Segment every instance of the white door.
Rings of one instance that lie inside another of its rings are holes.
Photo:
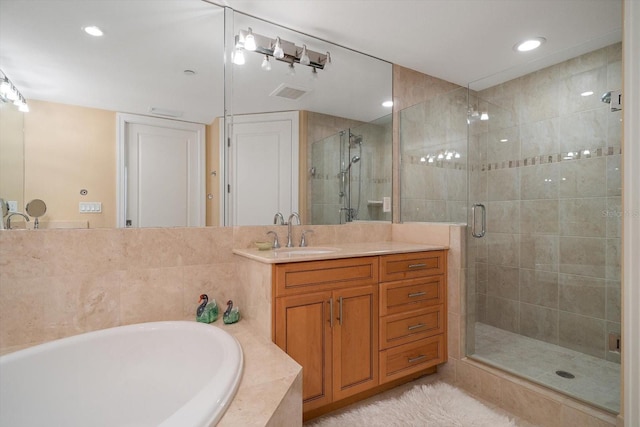
[[[299,134],[298,112],[285,112],[253,115],[234,116],[230,166],[231,170],[230,187],[230,200],[232,225],[272,225],[274,216],[279,211],[286,217],[292,212],[298,212],[298,154]]]
[[[118,168],[119,190],[118,225],[129,227],[158,227],[205,226],[204,138],[205,132],[203,125],[185,122],[124,114],[118,114],[119,133]]]

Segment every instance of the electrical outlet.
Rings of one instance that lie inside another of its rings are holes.
[[[18,212],[18,202],[16,201],[7,201],[7,204],[9,212]]]

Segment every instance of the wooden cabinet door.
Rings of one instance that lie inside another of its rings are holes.
[[[276,298],[275,343],[303,367],[303,410],[307,411],[332,403],[332,340],[330,312],[332,294],[328,291],[302,295]]]
[[[379,358],[378,349],[378,285],[370,285],[333,291],[334,306],[333,349],[333,397],[334,401],[350,396],[378,385],[378,362]]]

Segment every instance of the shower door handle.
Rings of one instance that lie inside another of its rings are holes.
[[[472,236],[476,238],[481,238],[485,236],[486,230],[486,207],[482,204],[474,204],[472,207]],[[476,211],[479,207],[481,211],[481,229],[479,233],[476,230],[476,223],[477,225],[476,216]]]

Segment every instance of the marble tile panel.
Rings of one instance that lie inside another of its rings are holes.
[[[614,112],[609,112],[607,116],[608,125],[607,134],[607,146],[619,149],[622,145],[622,110]]]
[[[562,311],[559,311],[559,345],[600,358],[605,358],[605,327],[606,323],[604,320],[596,319]]]
[[[520,196],[520,168],[512,168],[510,169],[503,169],[493,170],[488,172],[488,200],[492,201],[505,200],[519,200]]]
[[[522,302],[555,309],[558,309],[558,274],[554,272],[526,269],[522,268],[519,270],[520,280],[520,301]]]
[[[603,105],[599,98],[601,94],[607,91],[607,64],[603,63],[601,66],[584,71],[572,74],[561,80],[559,86],[558,99],[560,115],[564,115],[602,108]],[[594,92],[589,96],[581,96],[588,91]]]
[[[519,332],[519,305],[518,301],[488,296],[487,299],[486,314],[486,318],[485,320],[487,324],[512,332]]]
[[[519,159],[521,158],[521,151],[520,132],[519,127],[515,126],[505,128],[500,128],[489,131],[487,138],[487,157],[489,162],[500,162]],[[493,122],[494,117],[491,118]]]
[[[620,321],[606,321],[606,344],[605,342],[606,349],[606,360],[614,363],[621,364],[621,352],[613,350],[609,348],[609,334],[615,334],[621,337],[621,325]]]
[[[520,231],[520,223],[519,219],[520,215],[520,201],[491,201],[486,203],[486,226],[488,232],[517,233]]]
[[[532,235],[524,234],[520,236],[520,267],[535,270],[550,271],[554,272],[559,270],[559,237],[552,235]]]
[[[520,240],[520,235],[516,234],[496,233],[488,233],[485,237],[487,241],[488,249],[488,256],[489,264],[508,266],[519,266]]]
[[[559,239],[559,272],[563,273],[581,275],[601,278],[605,278],[605,262],[608,247],[607,243],[607,239],[599,238],[571,237],[561,237]]]
[[[488,286],[487,293],[488,295],[512,300],[517,300],[519,297],[519,268],[515,267],[508,267],[496,265],[489,265],[488,278]]]
[[[500,401],[500,378],[493,374],[468,363],[461,362],[456,365],[456,373],[457,385],[472,394],[497,405]]]
[[[500,383],[501,396],[500,403],[501,407],[526,419],[540,425],[547,427],[563,427],[560,422],[561,406],[559,402],[554,401],[535,391],[521,386],[506,379],[502,379]]]
[[[48,298],[43,297],[48,294],[51,279],[44,277],[8,277],[4,274],[0,279],[0,351],[13,347],[22,347],[32,343],[38,343],[44,340],[45,307]],[[0,233],[1,235],[10,233]]]
[[[563,274],[559,274],[559,309],[565,311],[595,318],[604,319],[605,315],[606,288],[604,279],[598,279],[589,277]]]
[[[622,165],[621,167],[622,156],[618,154],[611,156],[607,156],[606,161],[606,196],[621,196],[622,192]]]
[[[610,280],[620,280],[622,275],[622,257],[621,238],[614,238],[612,239],[606,239],[606,278]]]
[[[601,197],[606,196],[607,191],[606,176],[606,165],[607,157],[596,157],[596,158],[572,160],[559,162],[559,189],[558,193],[560,198],[572,198]]]
[[[603,213],[606,209],[607,201],[603,196],[598,198],[568,199],[561,199],[559,202],[559,234],[565,236],[600,237],[605,237],[607,225],[607,221]]]
[[[122,324],[130,324],[144,322],[166,320],[180,320],[184,318],[183,285],[183,267],[170,267],[165,268],[130,270],[126,272],[120,287],[120,317]]]
[[[602,419],[605,417],[590,414],[567,405],[562,405],[561,422],[563,427],[615,427],[615,418],[612,416]]]
[[[236,233],[236,228],[226,227],[186,227],[181,229],[182,235],[182,243],[178,246],[181,258],[181,265],[185,266],[190,265],[199,265],[213,263],[222,263],[231,261],[231,250],[235,247]],[[250,236],[257,240],[259,236]]]
[[[558,195],[560,165],[556,163],[551,164],[543,164],[539,165],[522,167],[520,174],[520,195],[522,200],[543,199],[557,199]]]
[[[520,303],[520,317],[519,321],[520,329],[520,333],[525,336],[547,342],[554,343],[558,343],[558,311],[553,309],[535,305]]]
[[[520,129],[521,151],[521,158],[526,158],[543,155],[547,155],[560,152],[559,130],[559,118],[555,117],[550,119],[533,122],[528,121],[521,124]]]
[[[622,237],[622,202],[621,197],[607,197],[606,208],[601,214],[605,219],[606,225],[606,236],[609,238],[618,238]]]
[[[606,319],[609,321],[616,322],[620,323],[622,318],[621,313],[621,283],[618,281],[607,281],[606,294]]]
[[[520,204],[520,232],[527,234],[557,234],[559,230],[559,205],[558,200],[523,200]]]
[[[123,230],[125,264],[126,268],[137,269],[175,267],[180,266],[182,262],[182,258],[180,252],[175,248],[182,249],[182,228],[128,228]]]
[[[40,276],[46,277],[55,274],[57,267],[55,263],[50,262],[49,257],[55,248],[49,247],[46,243],[46,238],[48,234],[57,232],[53,230],[18,230],[10,232],[0,232],[0,265],[3,281],[24,278],[32,278]]]

